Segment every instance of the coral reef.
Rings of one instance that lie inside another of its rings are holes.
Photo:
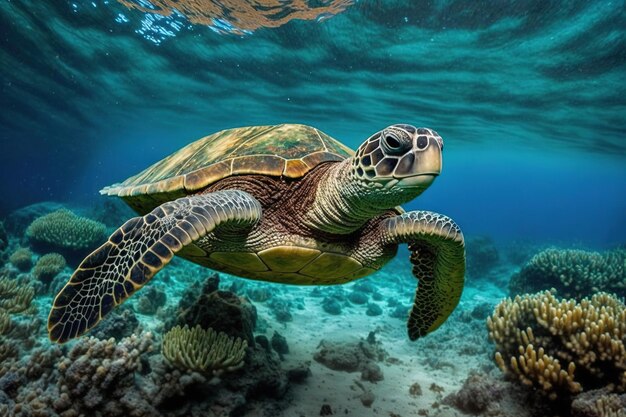
[[[496,344],[495,360],[502,371],[518,378],[523,384],[536,387],[553,399],[560,398],[567,402],[570,397],[584,390],[600,388],[610,385],[618,392],[626,392],[626,306],[616,298],[605,293],[600,293],[579,302],[572,300],[559,300],[549,291],[537,294],[520,296],[502,301],[487,322],[490,337]]]
[[[218,374],[225,371],[233,371],[244,365],[244,358],[247,346],[247,341],[237,338],[233,338],[222,332],[217,332],[212,329],[203,329],[198,325],[193,328],[176,326],[163,336],[162,353],[171,363],[180,368],[195,371],[209,375]]]
[[[0,310],[0,336],[9,333],[12,328],[12,323],[10,314],[8,312],[4,310]]]
[[[18,248],[13,252],[9,258],[9,262],[19,270],[23,272],[29,271],[32,266],[32,259],[33,253],[27,248]]]
[[[626,249],[618,249],[604,253],[592,252],[580,250],[547,249],[535,255],[517,274],[513,275],[509,284],[509,288],[511,295],[541,291],[554,288],[560,296],[579,300],[600,291],[614,293],[621,297],[626,296]]]
[[[142,314],[151,315],[155,314],[159,308],[164,307],[167,301],[167,296],[165,292],[153,284],[142,290],[141,294],[135,299],[135,307],[138,313]]]
[[[238,296],[232,292],[219,290],[216,290],[208,293],[204,292],[198,296],[190,307],[184,308],[179,307],[176,319],[176,323],[182,326],[187,325],[191,327],[199,325],[203,328],[211,328],[218,332],[223,332],[233,337],[245,340],[251,345],[253,342],[253,332],[257,318],[256,308],[246,299]],[[205,289],[211,291],[210,287],[205,286]]]
[[[146,399],[142,399],[134,373],[142,369],[141,356],[152,349],[152,336],[148,333],[140,337],[134,336],[117,343],[112,339],[104,341],[93,338],[82,338],[66,355],[58,348],[38,350],[28,357],[4,367],[0,384],[6,396],[5,402],[16,417],[37,415],[46,416],[60,416],[99,415],[116,416],[133,415],[140,416],[159,415],[150,413],[152,408]]]
[[[571,417],[626,417],[626,394],[619,395],[611,393],[606,389],[600,389],[583,393],[575,398],[571,406]]]
[[[209,379],[198,373],[171,369],[162,355],[153,351],[153,337],[149,332],[119,340],[102,340],[92,337],[79,339],[72,348],[49,346],[18,357],[11,352],[0,368],[0,415],[6,415],[10,409],[12,417],[48,416],[52,417],[87,416],[135,417],[220,416],[258,415],[263,416],[277,415],[286,404],[283,399],[292,380],[301,382],[308,374],[308,369],[298,367],[286,372],[281,369],[278,359],[260,346],[249,348],[244,368],[223,374],[220,379]],[[0,343],[0,356],[5,352]]]
[[[473,236],[466,239],[466,256],[467,262],[466,271],[469,278],[481,278],[491,270],[498,264],[500,257],[494,242],[489,236]]]
[[[101,340],[92,337],[83,339],[71,349],[68,355],[58,364],[59,376],[60,397],[54,404],[55,410],[62,411],[78,408],[77,411],[97,409],[108,415],[107,410],[113,408],[110,415],[114,415],[116,409],[125,409],[124,405],[115,403],[130,394],[125,388],[134,385],[132,378],[134,372],[142,369],[141,355],[152,350],[152,336],[149,332],[140,337],[134,335],[116,344],[115,339]]]
[[[33,276],[44,283],[48,284],[66,267],[66,261],[64,257],[57,253],[49,253],[40,258],[35,265],[32,272]]]
[[[24,280],[11,279],[6,277],[0,277],[0,311],[3,310],[9,313],[17,313],[24,312],[30,309],[35,292],[34,287]]]
[[[36,219],[27,227],[26,234],[32,242],[48,247],[59,249],[57,250],[81,251],[95,247],[106,238],[106,228],[104,224],[87,218],[78,216],[71,211],[66,209],[60,209]]]
[[[104,340],[107,340],[111,338],[118,340],[129,337],[141,329],[140,323],[132,309],[128,305],[123,305],[113,311],[101,322],[98,325],[91,333],[93,337]]]

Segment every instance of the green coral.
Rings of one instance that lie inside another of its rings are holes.
[[[512,278],[509,284],[511,294],[533,293],[554,288],[560,296],[579,300],[586,296],[602,291],[616,294],[621,297],[626,296],[626,250],[619,249],[603,253],[577,250],[547,249],[537,254],[516,274]]]
[[[9,261],[19,270],[24,272],[30,270],[32,263],[32,252],[27,248],[19,248],[9,257]]]
[[[8,312],[4,310],[0,310],[0,336],[6,334],[10,332],[12,328],[12,323],[11,318]]]
[[[72,212],[66,209],[61,209],[38,218],[32,222],[26,231],[27,236],[33,241],[71,250],[80,250],[94,247],[100,243],[106,237],[106,228],[104,224],[87,218],[78,216]]]
[[[64,269],[66,265],[66,261],[64,257],[57,253],[51,253],[43,256],[38,260],[33,270],[33,275],[38,279],[43,282],[48,283],[60,272]]]
[[[191,329],[186,325],[184,327],[176,326],[163,336],[162,352],[166,359],[176,366],[182,369],[195,371],[206,374],[217,374],[224,371],[232,371],[243,366],[247,345],[247,341],[237,338],[233,338],[222,332],[217,332],[210,328],[205,330],[198,325]]]
[[[5,311],[9,313],[18,313],[30,310],[32,301],[36,292],[33,287],[25,281],[12,279],[3,276],[0,280],[0,311]]]
[[[514,375],[524,384],[538,388],[553,398],[568,398],[582,391],[611,386],[617,392],[626,392],[626,306],[614,296],[602,292],[580,301],[560,299],[548,291],[542,293],[520,296],[502,301],[487,322],[490,339],[496,343],[495,361],[504,372]]]

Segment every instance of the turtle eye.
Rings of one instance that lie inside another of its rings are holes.
[[[385,137],[385,141],[389,149],[393,149],[400,148],[400,143],[397,138],[392,135],[389,135]]]
[[[405,153],[411,145],[410,140],[407,140],[401,132],[396,132],[389,130],[390,131],[383,132],[381,144],[384,152],[391,155],[399,155]]]

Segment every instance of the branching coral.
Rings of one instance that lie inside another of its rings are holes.
[[[32,264],[32,252],[27,248],[18,248],[9,258],[9,260],[15,267],[21,271],[27,271],[31,268]]]
[[[8,334],[12,327],[12,322],[9,313],[3,310],[0,310],[0,335]]]
[[[619,249],[604,253],[573,250],[547,249],[534,256],[511,280],[509,285],[511,294],[529,293],[555,288],[560,296],[579,300],[596,292],[603,291],[617,294],[619,296],[626,296],[626,250]]]
[[[68,210],[61,209],[46,215],[38,218],[31,223],[26,232],[27,236],[33,241],[50,245],[60,248],[72,250],[80,250],[90,248],[95,246],[103,240],[105,236],[106,228],[104,224],[79,216]]]
[[[487,322],[490,337],[496,344],[495,360],[503,372],[513,373],[525,384],[540,388],[552,398],[557,398],[560,394],[571,395],[585,390],[612,385],[619,392],[626,392],[626,306],[615,297],[602,292],[579,302],[572,300],[559,300],[549,291],[537,294],[520,296],[502,301]]]
[[[51,282],[58,273],[62,271],[66,264],[65,258],[61,255],[57,253],[51,253],[43,256],[38,260],[33,270],[34,277],[43,282],[47,283]]]
[[[6,278],[0,278],[0,309],[12,313],[24,312],[30,308],[35,292],[34,288],[26,282],[19,280],[11,279],[4,277]]]
[[[218,2],[207,0],[150,0],[152,7],[144,7],[145,2],[141,2],[130,0],[117,0],[122,4],[129,8],[137,9],[147,13],[153,13],[168,16],[172,15],[175,11],[187,17],[191,23],[212,26],[224,31],[228,31],[239,34],[265,27],[279,27],[293,19],[312,20],[317,19],[321,16],[337,15],[355,2],[352,0],[334,0],[326,1],[324,5],[317,7],[311,7],[306,0],[293,0],[286,2],[282,0],[225,0]]]
[[[176,326],[164,335],[162,352],[166,359],[179,368],[191,370],[207,374],[218,373],[222,371],[230,371],[238,369],[244,364],[243,360],[246,353],[247,341],[237,338],[233,338],[222,332],[217,332],[210,328],[205,330],[198,325],[191,329],[187,326],[182,327]]]
[[[595,411],[599,417],[626,417],[626,407],[622,403],[617,396],[613,395],[608,395],[600,398],[596,400],[595,407]]]

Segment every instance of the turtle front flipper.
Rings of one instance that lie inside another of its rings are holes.
[[[261,206],[254,198],[245,192],[232,190],[181,198],[161,205],[145,216],[131,219],[113,233],[106,242],[83,260],[68,282],[55,298],[48,320],[48,332],[51,340],[62,343],[81,335],[91,329],[107,314],[145,284],[170,261],[174,254],[187,245],[203,237],[220,225],[227,224],[244,228],[253,226],[261,217]]]
[[[410,260],[413,266],[413,273],[418,280],[418,287],[408,321],[408,335],[411,340],[415,340],[437,329],[448,317],[457,305],[460,299],[464,284],[465,264],[465,253],[463,233],[452,219],[436,213],[425,211],[413,211],[385,220],[383,224],[383,235],[386,243],[408,243],[411,254]]]

